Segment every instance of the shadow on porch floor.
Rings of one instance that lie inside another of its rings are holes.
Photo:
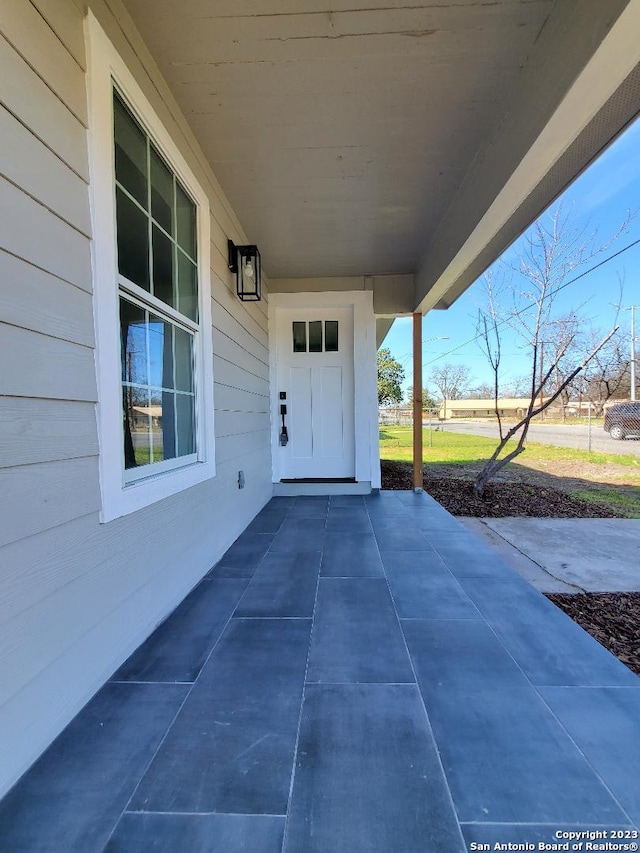
[[[565,841],[557,832],[629,829],[640,825],[640,680],[503,563],[498,556],[425,494],[386,492],[372,497],[274,498],[185,601],[130,658],[0,804],[0,851],[27,851],[165,851],[169,853],[277,853],[456,853],[480,844]]]

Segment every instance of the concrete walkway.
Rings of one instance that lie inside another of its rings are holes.
[[[574,832],[607,839],[615,829],[637,839],[640,812],[640,680],[518,575],[490,549],[428,496],[397,492],[372,497],[274,499],[184,602],[130,658],[0,804],[0,850],[9,853],[147,853],[456,853],[505,845],[564,844]]]
[[[496,550],[505,561],[539,590],[545,592],[623,592],[640,591],[640,519],[553,519],[519,518],[487,519],[459,518],[464,526]]]

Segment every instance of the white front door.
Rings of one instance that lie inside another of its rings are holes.
[[[280,406],[286,406],[284,418],[288,441],[278,446],[280,479],[345,479],[355,477],[353,307],[310,309],[277,309],[277,411],[278,433],[282,431],[283,420]]]

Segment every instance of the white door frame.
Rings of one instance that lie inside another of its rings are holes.
[[[373,295],[371,291],[322,291],[298,293],[270,293],[268,310],[270,347],[269,357],[270,371],[270,397],[273,482],[280,482],[282,476],[279,461],[279,438],[280,428],[278,388],[278,347],[282,345],[276,333],[276,312],[278,308],[310,310],[352,306],[354,325],[353,333],[354,349],[354,386],[355,478],[357,482],[370,482],[372,488],[380,488],[376,354],[375,317],[373,310]]]

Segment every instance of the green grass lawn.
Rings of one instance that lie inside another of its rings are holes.
[[[460,464],[481,461],[489,457],[496,445],[495,440],[485,437],[431,430],[424,428],[423,433],[424,462],[432,462],[440,464]],[[380,438],[381,458],[396,461],[411,461],[413,457],[413,433],[411,427],[401,426],[389,426],[380,429]]]
[[[462,464],[483,461],[491,455],[496,446],[497,440],[492,438],[428,429],[423,429],[424,461],[439,464]],[[525,451],[527,459],[545,462],[562,460],[600,464],[612,463],[629,467],[640,472],[640,460],[634,455],[599,453],[528,442]],[[381,458],[399,461],[412,461],[412,427],[403,427],[389,426],[380,429]],[[505,449],[505,453],[515,448],[517,442],[510,442]]]
[[[548,478],[548,483],[586,501],[602,504],[621,514],[631,518],[640,518],[640,459],[632,455],[596,453],[529,442],[523,454],[504,470],[517,469],[519,477],[525,476],[528,469],[533,476]],[[456,476],[456,467],[481,463],[490,457],[496,446],[496,440],[487,437],[432,430],[425,428],[423,432],[423,462],[446,467],[440,469],[439,474]],[[380,429],[380,447],[382,460],[412,462],[412,428],[390,426]],[[629,472],[620,478],[620,484],[612,484],[605,471],[606,464],[624,466]],[[553,462],[570,462],[576,465],[575,473],[567,474],[565,465],[562,476],[554,471]],[[588,463],[589,474],[583,476],[584,469],[579,466]],[[602,481],[599,480],[598,465],[603,467]],[[510,442],[504,452],[515,447],[515,442]],[[517,463],[526,460],[526,467]]]

